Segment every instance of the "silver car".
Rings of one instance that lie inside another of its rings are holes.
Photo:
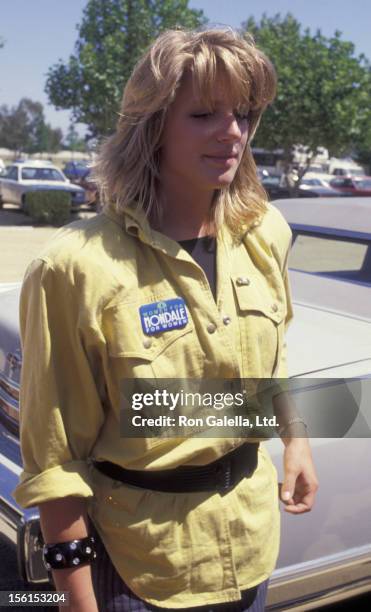
[[[309,399],[318,398],[319,379],[324,379],[325,387],[333,381],[332,394],[339,381],[343,382],[349,401],[342,411],[343,426],[338,437],[331,437],[331,427],[327,437],[311,437],[311,445],[320,485],[315,506],[310,513],[297,517],[282,513],[282,542],[277,567],[271,580],[268,598],[268,610],[314,609],[371,590],[370,564],[371,560],[371,397],[370,393],[371,371],[371,198],[323,198],[318,200],[301,198],[274,202],[292,227],[293,245],[289,262],[295,316],[287,332],[289,381],[305,383]],[[282,482],[282,442],[273,438],[267,444]],[[327,408],[322,400],[320,410]]]
[[[39,161],[25,161],[15,163],[7,167],[5,171],[0,177],[0,209],[4,203],[9,203],[18,204],[23,210],[25,203],[25,194],[30,191],[51,190],[56,190],[68,192],[71,196],[71,205],[76,206],[84,203],[86,198],[85,191],[82,187],[70,183],[66,176],[56,167],[44,161]]]

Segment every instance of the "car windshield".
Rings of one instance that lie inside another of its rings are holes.
[[[326,235],[319,235],[307,232],[293,230],[293,244],[290,255],[289,266],[293,269],[335,278],[342,278],[348,280],[357,281],[371,285],[371,240],[361,240],[344,238]]]
[[[17,168],[14,166],[7,166],[4,171],[2,175],[2,178],[17,178]]]
[[[47,167],[23,167],[21,173],[22,180],[52,181],[65,181],[64,176],[57,170],[53,168]]]
[[[320,179],[310,178],[308,179],[302,179],[302,184],[304,185],[317,186],[321,186],[322,184],[321,180]]]

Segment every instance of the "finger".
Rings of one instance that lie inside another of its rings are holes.
[[[294,494],[297,475],[294,473],[286,473],[284,481],[281,488],[281,496],[280,494],[281,500],[285,503],[293,503],[293,496]]]
[[[280,501],[284,502],[285,504],[288,503],[293,503],[293,499],[291,497],[291,499],[287,501],[283,499],[282,494],[283,496],[283,483],[278,482],[279,493],[279,497]]]
[[[285,506],[284,510],[292,514],[300,514],[308,512],[312,509],[307,506],[307,505],[301,502],[298,502],[300,503]]]
[[[279,497],[280,501],[284,503],[286,505],[294,504],[294,500],[293,497],[288,498],[287,500],[282,498],[282,491],[283,483],[278,483],[279,485]]]
[[[299,495],[297,500],[294,495],[294,499],[295,503],[302,503],[304,504],[308,507],[309,511],[313,507],[315,500],[316,491],[312,490],[310,490],[304,495],[300,496]]]

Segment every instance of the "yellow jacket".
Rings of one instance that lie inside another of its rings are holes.
[[[143,214],[130,209],[121,217],[111,211],[72,224],[59,231],[52,243],[28,268],[22,289],[20,310],[23,359],[21,387],[21,441],[24,469],[14,497],[24,508],[69,495],[88,497],[88,510],[121,577],[137,595],[153,604],[174,609],[240,599],[240,591],[262,582],[274,569],[279,547],[279,516],[276,471],[265,448],[260,444],[257,469],[251,478],[242,480],[232,491],[222,496],[218,493],[163,493],[126,486],[103,475],[91,465],[91,459],[109,461],[130,469],[158,469],[209,463],[241,444],[241,438],[125,438],[119,435],[120,383],[124,378],[237,378],[286,376],[284,330],[292,314],[287,278],[287,257],[292,233],[279,211],[270,205],[261,223],[246,233],[236,244],[225,228],[217,238],[217,301],[216,305],[204,272],[178,243],[151,229]],[[187,326],[147,337],[143,332],[138,311],[141,305],[181,296],[185,300],[188,318]]]

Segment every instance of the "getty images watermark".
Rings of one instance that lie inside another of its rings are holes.
[[[133,411],[144,411],[139,414],[133,415],[131,420],[133,427],[179,427],[192,428],[205,426],[210,427],[275,427],[279,425],[276,415],[270,417],[260,414],[255,414],[253,418],[239,414],[232,416],[228,414],[220,415],[220,411],[230,408],[241,408],[247,404],[247,390],[235,393],[227,392],[188,392],[183,390],[172,392],[165,389],[156,389],[152,392],[134,392],[131,397],[131,407]],[[184,410],[196,409],[207,411],[209,409],[215,410],[217,414],[203,414],[197,417],[183,414]],[[155,416],[148,416],[148,408],[173,411],[173,416],[162,414]]]
[[[207,380],[187,379],[126,379],[121,382],[121,398],[120,430],[122,436],[135,438],[158,437],[187,437],[196,435],[200,437],[240,437],[266,439],[276,436],[286,422],[299,419],[306,423],[308,435],[312,437],[371,437],[371,382],[371,378],[337,379],[315,379],[297,378],[293,379],[237,379],[229,380],[211,379]]]

